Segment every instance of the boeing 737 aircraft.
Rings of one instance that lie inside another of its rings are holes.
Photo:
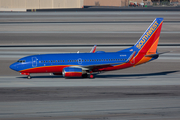
[[[97,72],[106,71],[117,70],[139,65],[156,59],[158,58],[159,54],[157,51],[157,48],[160,35],[161,29],[163,22],[163,18],[156,18],[149,27],[144,33],[135,45],[129,48],[120,51],[114,52],[109,52],[99,51],[95,52],[96,48],[96,46],[94,46],[90,53],[77,53],[51,54],[47,54],[33,55],[25,57],[20,59],[16,62],[11,65],[10,64],[10,68],[21,73],[22,75],[26,75],[29,79],[31,78],[30,74],[33,73],[52,73],[55,75],[62,75],[65,77],[85,77],[94,78],[93,73]]]

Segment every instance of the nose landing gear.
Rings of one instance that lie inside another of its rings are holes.
[[[29,75],[28,74],[27,79],[31,79],[31,76]]]
[[[31,79],[30,73],[25,73],[21,72],[20,74],[23,75],[27,75],[27,79]]]

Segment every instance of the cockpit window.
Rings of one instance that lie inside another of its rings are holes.
[[[19,60],[16,62],[23,63],[27,61],[24,60]]]

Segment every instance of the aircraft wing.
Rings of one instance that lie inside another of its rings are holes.
[[[80,67],[88,69],[91,69],[95,67],[110,67],[111,65],[120,64],[127,63],[132,61],[136,52],[134,51],[126,61],[124,62],[111,63],[101,64],[96,64],[90,65],[80,66]]]

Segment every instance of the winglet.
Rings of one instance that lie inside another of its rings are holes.
[[[136,53],[136,51],[134,51],[126,61],[126,63],[131,62],[133,59]]]
[[[91,49],[90,53],[95,53],[97,45],[93,45],[95,46]]]

